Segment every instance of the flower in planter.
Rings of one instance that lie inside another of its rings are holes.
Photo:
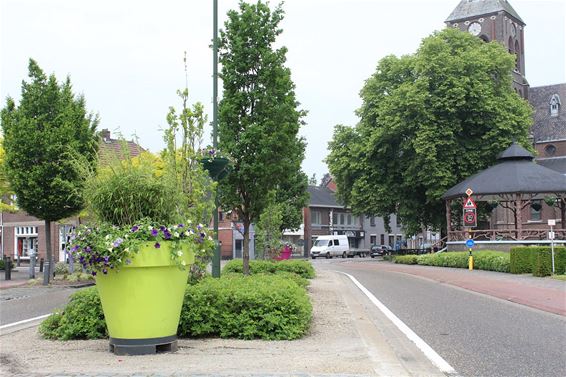
[[[200,150],[200,154],[202,159],[208,160],[210,162],[217,158],[222,158],[229,159],[229,157],[225,155],[219,150],[213,147],[209,146],[207,146],[207,147]]]
[[[152,242],[155,250],[159,251],[164,241],[171,242],[170,255],[180,268],[185,268],[185,262],[182,258],[184,246],[193,245],[197,255],[204,255],[213,248],[214,244],[205,227],[200,224],[193,229],[189,226],[184,224],[172,225],[158,225],[149,220],[143,220],[133,226],[120,227],[104,225],[93,227],[82,226],[76,229],[71,238],[72,242],[68,247],[67,252],[87,270],[93,275],[100,273],[106,274],[112,270],[119,270],[121,266],[131,264],[141,245]]]

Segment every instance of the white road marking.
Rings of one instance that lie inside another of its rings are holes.
[[[16,322],[0,326],[0,330],[16,326],[21,325],[26,323],[43,319],[48,317],[51,314],[45,314],[47,315],[43,315],[36,317],[32,318]]]
[[[337,271],[349,277],[353,282],[370,300],[386,317],[394,323],[401,332],[416,345],[433,364],[439,368],[441,372],[445,373],[452,376],[456,376],[457,372],[435,351],[415,333],[402,321],[382,303],[366,288],[355,278],[351,275],[340,271]]]

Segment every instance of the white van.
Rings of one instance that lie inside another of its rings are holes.
[[[346,235],[326,235],[322,236],[319,236],[314,243],[312,249],[311,247],[310,254],[312,259],[323,256],[327,258],[331,258],[334,256],[341,256],[345,259],[349,252],[349,246],[348,239]]]

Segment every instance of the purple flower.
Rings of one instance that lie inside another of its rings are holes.
[[[151,236],[156,237],[157,237],[158,233],[158,230],[154,228],[151,230]]]
[[[163,233],[166,229],[166,227],[164,226],[160,226],[160,229]]]
[[[137,232],[139,230],[139,226],[136,225],[132,227],[131,230],[132,233]]]
[[[184,226],[184,224],[178,224],[179,229],[180,228],[183,228]]]
[[[156,242],[154,246],[156,248],[160,248],[161,244],[160,246],[159,242]]]
[[[97,272],[96,274],[96,271],[93,271],[91,272],[92,276],[96,276]]]
[[[105,274],[109,273],[108,272],[106,268],[101,271]]]
[[[87,246],[84,250],[86,251],[84,252],[90,253],[92,250],[90,246]]]
[[[71,252],[76,252],[79,248],[79,246],[78,245],[74,245],[71,249]]]
[[[170,232],[166,230],[164,233],[164,238],[167,240],[171,239],[171,235],[172,236]]]
[[[123,243],[123,239],[122,238],[118,238],[114,241],[113,246],[114,248],[118,247]]]
[[[209,155],[214,156],[215,152],[216,153],[215,149],[211,149],[208,151]]]
[[[109,256],[104,256],[104,262],[107,263],[109,262]]]

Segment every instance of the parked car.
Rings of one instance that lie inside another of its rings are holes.
[[[370,254],[371,258],[375,258],[377,256],[382,256],[386,254],[391,252],[392,250],[391,246],[385,245],[373,245],[370,250]]]

